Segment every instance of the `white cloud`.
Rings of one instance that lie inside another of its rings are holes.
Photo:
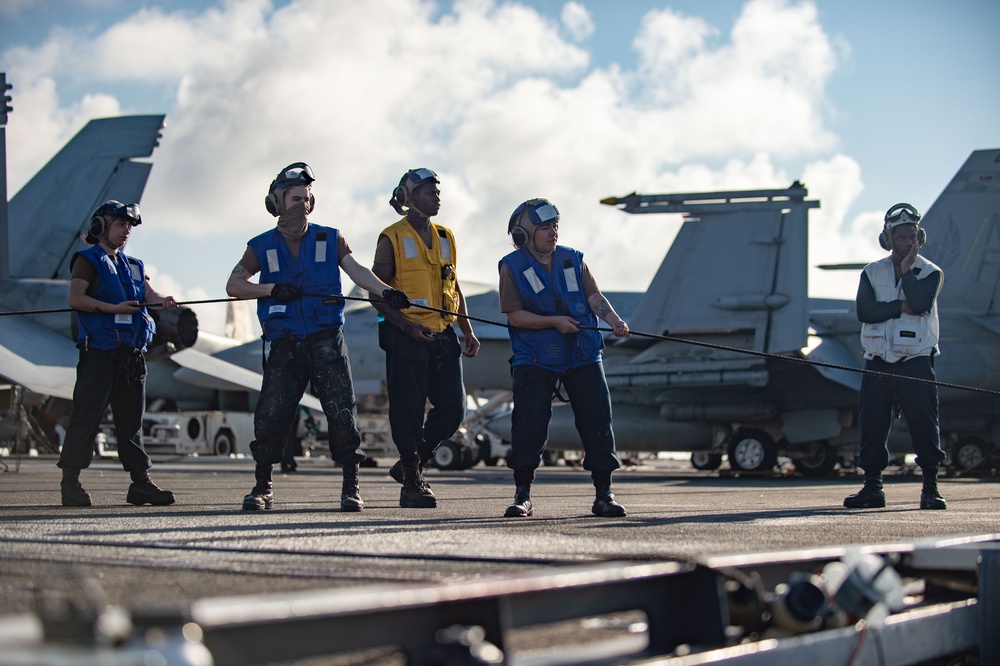
[[[127,106],[104,93],[63,102],[55,82],[92,74],[90,89],[127,85],[168,86],[177,90],[142,206],[149,223],[131,242],[133,252],[175,279],[182,296],[223,296],[224,283],[249,238],[274,224],[262,205],[268,183],[280,166],[305,159],[316,171],[317,222],[341,228],[363,264],[370,259],[378,231],[397,219],[386,201],[405,169],[427,165],[442,175],[442,222],[456,230],[461,251],[460,275],[471,280],[495,282],[496,261],[507,251],[506,221],[516,204],[535,195],[549,197],[563,211],[562,241],[584,250],[604,289],[643,289],[658,266],[676,229],[676,219],[637,219],[597,204],[601,197],[639,192],[785,187],[801,174],[785,172],[784,161],[808,164],[805,177],[813,196],[822,196],[831,229],[841,229],[844,206],[824,197],[847,201],[861,189],[855,163],[833,154],[838,141],[824,125],[825,85],[838,63],[837,49],[821,27],[812,1],[750,0],[727,37],[700,19],[665,10],[649,13],[634,41],[640,63],[635,70],[595,68],[579,42],[595,29],[584,7],[567,2],[557,23],[524,4],[486,0],[460,0],[447,9],[423,0],[373,0],[361,3],[296,0],[275,9],[266,0],[230,1],[196,14],[160,8],[138,11],[96,35],[55,35],[35,49],[11,49],[2,54],[18,89],[8,137],[12,172],[22,184],[83,122],[86,113],[112,114]]]
[[[576,2],[567,2],[563,7],[560,18],[563,24],[569,32],[572,38],[578,42],[584,41],[593,35],[595,28],[593,21],[587,9],[582,5]]]

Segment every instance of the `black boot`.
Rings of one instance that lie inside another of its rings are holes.
[[[611,472],[605,471],[591,471],[592,480],[596,491],[596,496],[592,508],[592,514],[602,517],[622,517],[627,515],[625,508],[615,500],[614,496],[611,491]]]
[[[252,490],[244,498],[242,505],[242,509],[246,511],[265,510],[270,510],[273,506],[272,477],[271,479],[272,468],[272,464],[257,463],[255,470],[256,484]]]
[[[424,487],[429,489],[430,487],[426,480],[425,476],[431,465],[437,445],[431,446],[425,440],[421,440],[417,447],[417,451],[421,473],[421,477],[424,481]],[[389,469],[389,475],[398,483],[403,484],[404,480],[402,468],[403,464],[401,458]]]
[[[359,487],[359,463],[343,464],[343,481],[341,499],[341,510],[345,512],[357,512],[363,509],[364,503],[360,496]]]
[[[152,482],[147,471],[131,473],[132,482],[128,490],[126,500],[129,504],[138,505],[148,504],[158,506],[172,505],[176,499],[171,491],[161,489]]]
[[[92,506],[92,501],[91,497],[82,486],[79,479],[80,470],[74,469],[63,469],[63,474],[61,484],[61,501],[63,506],[72,507],[87,507]]]
[[[865,470],[865,482],[863,487],[858,493],[850,495],[844,499],[844,506],[848,508],[878,508],[885,507],[885,494],[883,490],[882,475],[881,470],[875,470],[873,471]]]
[[[401,460],[399,460],[389,469],[389,474],[397,483],[404,484],[403,464]],[[418,466],[421,473],[421,479],[425,488],[429,489],[430,487],[425,476],[430,467],[430,459],[421,458]]]
[[[401,490],[399,503],[402,508],[436,508],[436,498],[423,478],[421,468],[416,465],[401,465],[403,476],[403,486]]]
[[[935,510],[943,510],[947,508],[947,502],[939,493],[937,485],[937,477],[938,469],[935,467],[922,468],[923,474],[923,483],[920,501],[920,509]]]
[[[530,485],[516,485],[515,497],[511,505],[507,507],[503,517],[527,517],[533,515],[533,508],[530,496]]]

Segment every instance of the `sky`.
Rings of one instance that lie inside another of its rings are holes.
[[[822,206],[810,213],[810,265],[870,261],[883,256],[876,239],[885,209],[901,200],[927,210],[973,149],[1000,148],[999,4],[993,0],[914,2],[907,0],[535,0],[367,0],[363,2],[316,0],[0,0],[0,68],[15,87],[7,131],[8,191],[12,197],[89,119],[117,115],[166,113],[166,124],[142,201],[143,221],[126,250],[145,261],[157,289],[183,300],[225,298],[225,283],[249,239],[275,224],[262,203],[273,176],[286,164],[305,160],[316,172],[314,222],[341,229],[361,263],[369,266],[379,231],[399,219],[387,203],[393,188],[408,168],[429,167],[441,176],[442,208],[436,220],[456,233],[461,282],[495,284],[497,261],[510,250],[506,221],[519,202],[540,195],[553,201],[561,211],[560,243],[582,250],[603,291],[645,290],[681,223],[676,216],[630,216],[598,203],[602,198],[628,194],[783,188],[800,179]],[[811,295],[854,298],[856,274],[809,270]],[[196,308],[203,331],[222,332],[224,314],[216,305]]]

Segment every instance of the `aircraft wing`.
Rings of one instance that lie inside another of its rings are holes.
[[[262,385],[263,375],[218,358],[193,349],[187,348],[172,354],[169,359],[182,367],[175,372],[175,376],[182,381],[195,385],[219,390],[242,391],[249,390],[259,392]],[[322,406],[319,400],[312,395],[306,394],[300,401],[299,405],[322,412]]]
[[[76,379],[76,368],[79,358],[78,350],[69,339],[43,326],[20,317],[0,317],[0,374],[9,381],[23,386],[38,394],[54,396],[71,400]]]

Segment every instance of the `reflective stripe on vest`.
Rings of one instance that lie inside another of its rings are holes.
[[[337,229],[310,224],[300,242],[298,258],[293,257],[279,231],[274,228],[250,240],[248,244],[261,265],[260,284],[283,283],[292,284],[307,293],[333,295],[342,293],[338,252],[339,246]],[[270,297],[258,299],[257,314],[266,340],[273,340],[288,336],[302,339],[321,330],[342,327],[344,322],[344,300],[334,305],[324,305],[321,298],[307,296],[287,304]]]
[[[389,283],[393,288],[404,291],[412,303],[457,313],[459,306],[457,274],[457,254],[454,236],[450,230],[431,222],[432,244],[430,249],[405,217],[381,232],[391,241],[394,257],[394,274]],[[456,319],[456,315],[446,315],[419,308],[410,308],[400,312],[407,320],[427,327],[436,332],[444,331]]]
[[[505,256],[502,261],[510,270],[524,310],[544,316],[569,316],[581,325],[596,328],[599,323],[581,287],[583,255],[574,249],[557,245],[552,257],[552,271],[547,270],[527,249],[522,248]],[[522,329],[510,327],[508,331],[514,355],[512,365],[534,365],[558,372],[600,361],[604,343],[600,331],[584,330],[567,336],[554,328],[538,329]]]

